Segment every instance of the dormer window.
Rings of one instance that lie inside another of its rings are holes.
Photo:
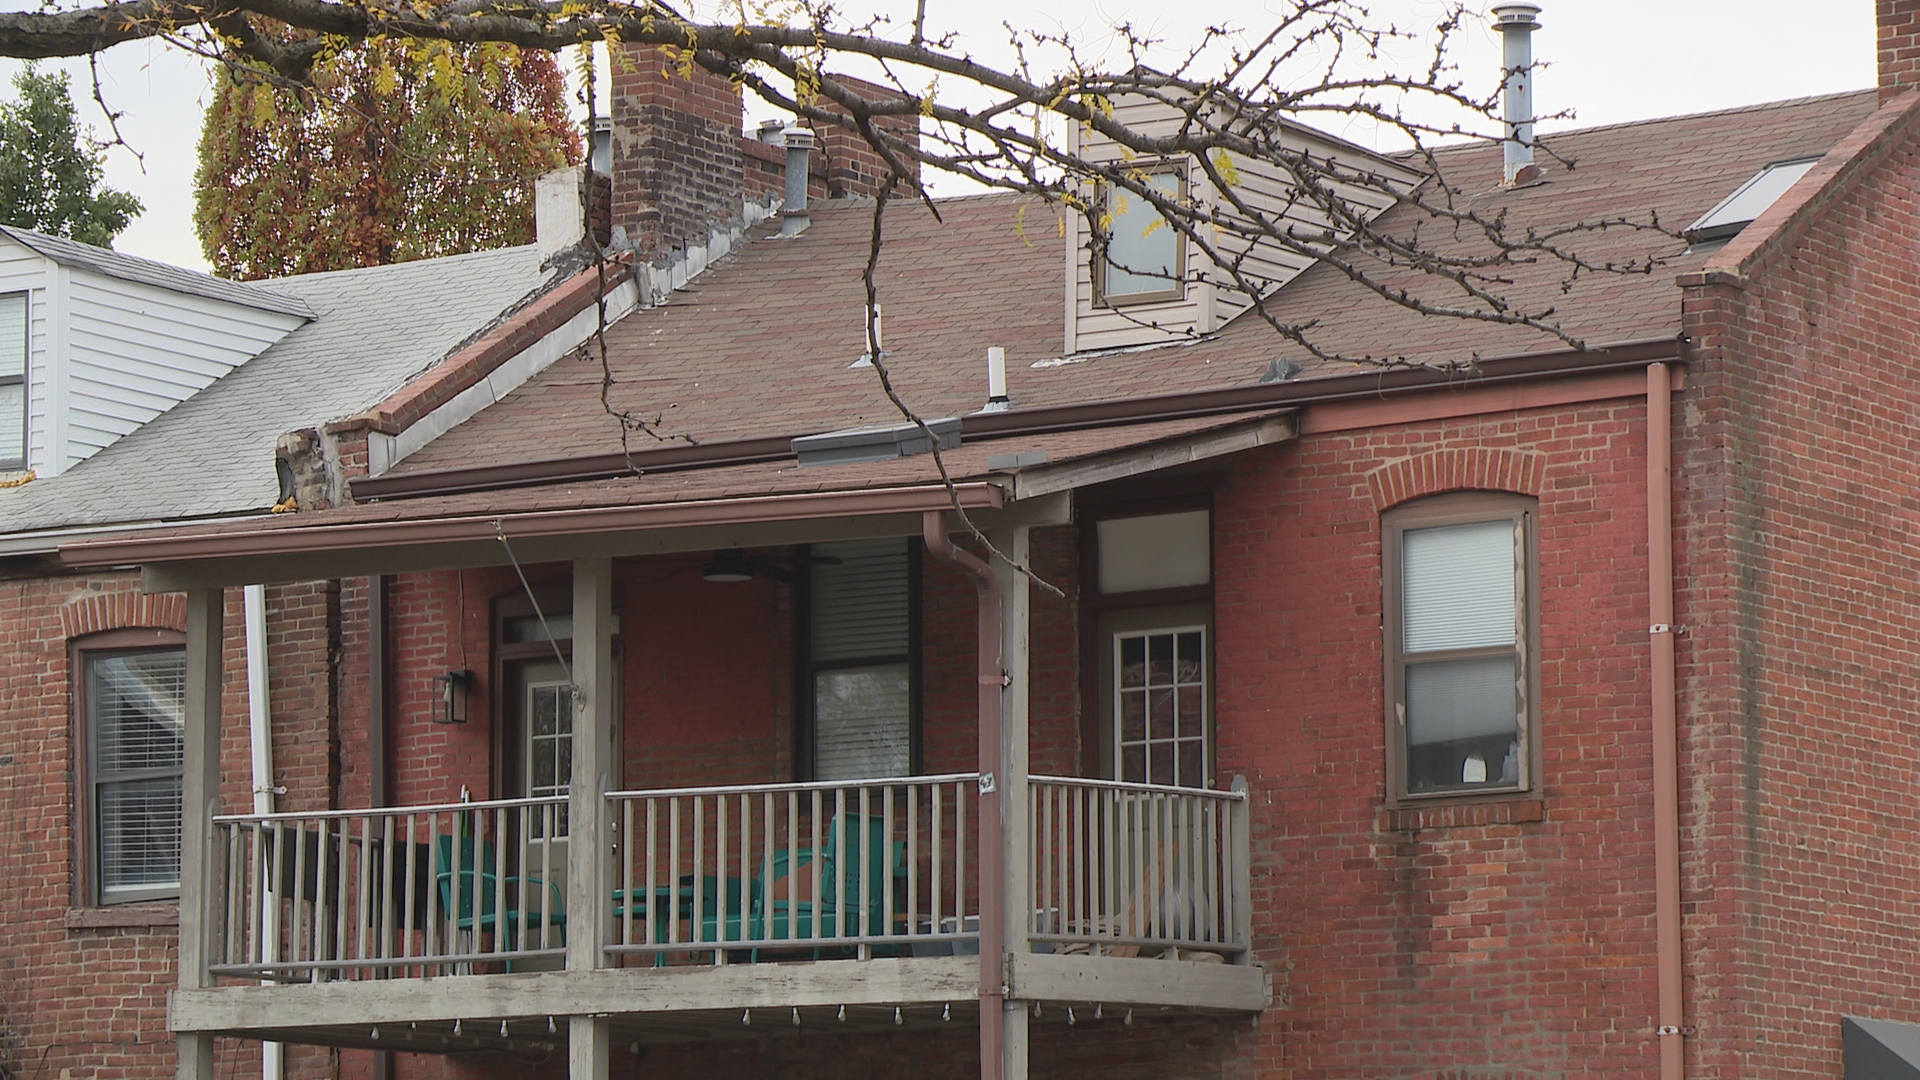
[[[1096,274],[1101,302],[1110,306],[1184,299],[1185,244],[1183,236],[1162,217],[1151,202],[1140,195],[1111,184],[1102,188],[1103,211],[1107,214],[1109,235],[1104,260],[1097,260]],[[1145,186],[1172,201],[1186,197],[1186,173],[1178,162],[1167,162],[1145,168]]]
[[[24,468],[26,463],[26,438],[27,398],[26,389],[28,296],[25,292],[0,295],[0,470]]]

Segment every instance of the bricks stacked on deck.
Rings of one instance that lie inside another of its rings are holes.
[[[179,984],[176,966],[178,905],[165,902],[96,907],[77,892],[73,827],[77,787],[69,644],[74,637],[122,629],[184,627],[184,596],[142,594],[135,572],[0,580],[0,696],[8,722],[0,725],[0,815],[11,825],[0,838],[0,909],[8,916],[0,928],[0,1063],[22,1075],[96,1077],[117,1080],[165,1080],[175,1073],[175,1043],[165,1024],[165,993]],[[323,807],[331,796],[332,719],[329,667],[335,644],[331,588],[322,584],[274,587],[267,590],[276,781],[290,787],[282,806]],[[226,593],[221,808],[230,812],[248,810],[251,800],[242,596],[237,588]],[[322,1048],[289,1048],[288,1077],[316,1080],[332,1075],[331,1054]],[[224,1074],[258,1074],[259,1044],[220,1040],[217,1053]]]

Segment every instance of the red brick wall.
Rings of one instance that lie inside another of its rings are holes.
[[[75,799],[68,635],[129,627],[182,627],[185,607],[180,597],[141,597],[135,573],[0,580],[0,818],[9,824],[0,834],[0,961],[0,1063],[18,1076],[161,1080],[175,1073],[174,1041],[164,1028],[164,994],[179,982],[175,967],[177,904],[151,904],[96,908],[74,901],[72,813]],[[333,777],[329,662],[335,641],[331,586],[319,583],[267,590],[276,780],[290,789],[280,805],[290,808],[326,806]],[[251,806],[243,613],[240,590],[227,593],[222,807],[242,811]],[[259,1045],[220,1041],[217,1054],[223,1076],[258,1074]],[[296,1049],[289,1056],[289,1076],[312,1080],[331,1074],[331,1054],[325,1050]]]
[[[1820,226],[1750,269],[1744,285],[1694,283],[1685,294],[1695,359],[1675,410],[1680,602],[1682,805],[1689,1020],[1700,1032],[1690,1043],[1690,1076],[1766,1078],[1839,1075],[1842,1015],[1918,1022],[1920,907],[1914,886],[1920,851],[1912,810],[1920,801],[1920,718],[1916,718],[1920,623],[1912,598],[1920,556],[1920,496],[1913,419],[1920,406],[1912,365],[1920,350],[1920,226],[1911,197],[1920,178],[1911,116],[1893,131],[1887,155],[1865,183],[1824,199]]]
[[[1649,1075],[1655,1066],[1649,711],[1647,681],[1643,403],[1628,401],[1311,437],[1245,458],[1215,502],[1218,771],[1248,776],[1253,798],[1257,954],[1273,975],[1276,1002],[1255,1031],[1229,1025],[1219,1049],[1229,1076],[1282,1066],[1286,1077]],[[1411,495],[1498,482],[1524,490],[1538,475],[1544,821],[1395,831],[1378,811],[1384,796],[1379,491]]]
[[[808,122],[817,139],[810,172],[823,174],[826,197],[874,196],[892,170],[888,163],[856,127],[820,122]],[[872,123],[879,133],[917,147],[919,142],[918,115],[876,117]],[[898,90],[837,74],[833,80],[873,103],[896,100],[901,96]],[[813,104],[818,108],[848,115],[837,103],[821,95]],[[895,155],[913,178],[919,177],[919,162],[911,157]],[[903,185],[895,194],[905,194],[910,186]]]
[[[742,108],[738,91],[725,80],[652,47],[627,46],[611,72],[613,220],[645,256],[663,256],[690,243],[705,244],[709,223],[724,222],[740,215],[743,175],[741,143]]]

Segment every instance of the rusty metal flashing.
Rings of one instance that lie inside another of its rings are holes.
[[[963,442],[1027,436],[1361,398],[1386,397],[1642,367],[1654,362],[1685,362],[1684,338],[1671,335],[1592,348],[1494,358],[1456,367],[1406,366],[1299,380],[972,414],[960,419]],[[358,502],[423,497],[792,459],[792,440],[822,433],[812,429],[762,437],[663,447],[639,451],[385,475],[350,481],[352,497]]]

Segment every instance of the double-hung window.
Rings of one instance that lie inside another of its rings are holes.
[[[0,294],[0,470],[25,468],[27,455],[26,438],[27,407],[28,293]]]
[[[909,775],[916,769],[917,673],[915,669],[917,543],[902,538],[815,544],[810,553],[805,628],[806,656],[802,672],[803,720],[809,733],[810,776],[821,781]]]
[[[176,634],[163,631],[122,631],[77,645],[74,651],[80,743],[79,762],[82,859],[88,903],[114,903],[177,896],[180,871],[185,693],[185,651]],[[148,647],[120,647],[136,641],[162,642]]]
[[[1384,524],[1384,566],[1390,798],[1526,791],[1536,786],[1534,659],[1530,638],[1533,604],[1532,499],[1466,493],[1429,499],[1392,511]]]

